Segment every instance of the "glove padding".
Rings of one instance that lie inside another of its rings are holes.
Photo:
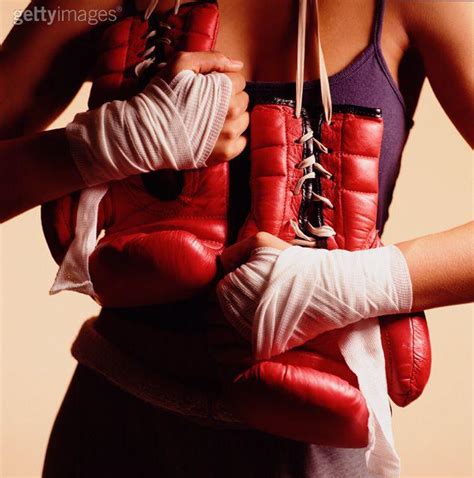
[[[269,359],[306,342],[319,334],[357,322],[351,330],[340,338],[338,345],[347,365],[355,374],[367,408],[358,404],[357,409],[370,414],[365,426],[370,430],[367,463],[371,470],[398,470],[399,459],[394,448],[387,388],[384,357],[378,320],[374,318],[380,314],[405,312],[410,310],[412,301],[411,283],[405,259],[399,250],[393,246],[364,251],[323,250],[305,249],[295,245],[282,251],[260,248],[252,255],[248,264],[229,274],[218,284],[217,293],[224,312],[233,324],[238,322],[237,331],[251,328],[254,354],[257,359]],[[307,369],[303,367],[277,367],[267,362],[261,362],[256,376],[254,367],[244,373],[241,379],[245,393],[279,396],[279,392],[284,394],[284,399],[275,402],[286,407],[290,404],[301,409],[301,416],[296,422],[304,422],[303,417],[316,427],[314,412],[320,412],[320,396],[314,397],[319,391],[321,380],[319,367]],[[350,384],[331,374],[326,382],[334,389],[338,404],[346,402],[340,398],[360,396]],[[287,433],[304,433],[305,427],[287,427],[285,421],[279,421],[278,430],[283,424]],[[347,427],[352,433],[351,426],[360,432],[360,427],[349,420]],[[346,417],[347,409],[342,413],[338,408],[336,418]],[[257,419],[260,425],[268,426],[265,420]],[[329,417],[332,413],[330,405],[327,410]]]
[[[228,164],[223,163],[208,168],[177,171],[168,169],[111,182],[98,207],[96,230],[89,230],[89,240],[95,244],[96,234],[105,231],[89,260],[91,282],[89,291],[101,305],[109,307],[122,307],[157,304],[182,300],[204,292],[214,279],[217,269],[216,256],[221,252],[227,236],[228,182]],[[140,93],[145,86],[147,78],[135,75],[138,66],[143,63],[144,53],[151,48],[156,38],[169,38],[169,45],[165,43],[155,50],[157,63],[164,61],[178,51],[208,51],[213,49],[216,38],[219,14],[217,6],[211,3],[194,3],[182,6],[177,15],[172,11],[146,22],[141,16],[126,17],[106,29],[98,44],[98,61],[95,67],[89,107],[96,108],[106,102],[118,99],[124,100]],[[51,252],[57,263],[61,264],[76,234],[80,193],[74,193],[42,206],[43,229]],[[159,24],[157,36],[152,38],[148,33]],[[82,283],[77,277],[71,282]]]
[[[239,239],[244,240],[263,230],[287,242],[300,242],[316,248],[359,250],[380,246],[376,228],[378,168],[383,126],[380,111],[352,106],[336,106],[331,125],[315,120],[312,124],[321,125],[320,131],[313,131],[304,113],[300,119],[295,118],[291,103],[275,100],[275,104],[259,104],[252,110],[250,139],[252,204],[246,221],[239,234]],[[231,352],[241,352],[244,346],[233,347],[229,339],[222,348],[211,339],[217,357],[231,373],[223,374],[224,387],[230,400],[236,395],[233,405],[237,415],[255,428],[296,440],[337,447],[366,447],[369,442],[369,408],[362,393],[368,383],[360,384],[347,362],[351,351],[344,340],[360,337],[360,331],[352,325],[324,333],[301,346],[261,362],[241,359],[241,353],[229,359]],[[370,329],[366,336],[376,347],[372,356],[379,383],[383,383],[386,370],[388,392],[397,404],[405,406],[419,396],[428,378],[430,361],[428,336],[425,319],[421,313],[416,315],[383,317],[379,331],[377,319],[360,320],[357,325]],[[387,389],[381,401],[383,415],[389,417]],[[321,420],[313,422],[313,413],[319,413],[316,408],[321,411]],[[297,374],[292,373],[288,366],[302,368]],[[274,413],[274,403],[285,413]],[[247,352],[251,357],[251,344],[247,341]],[[312,138],[316,138],[325,147],[320,147]],[[233,333],[242,341],[241,334]]]
[[[316,218],[336,234],[332,236],[301,241],[319,248],[357,250],[381,247],[376,227],[378,186],[378,164],[382,139],[383,124],[380,111],[348,105],[335,106],[331,126],[320,119],[321,129],[317,136],[327,149],[318,152],[310,137],[315,137],[304,111],[301,118],[295,118],[291,104],[276,100],[274,104],[261,104],[254,107],[251,113],[250,132],[252,205],[245,223],[239,233],[239,240],[245,240],[260,231],[270,233],[291,244],[298,239],[296,224],[303,228]],[[386,370],[389,394],[397,405],[406,406],[420,395],[429,378],[431,357],[427,324],[423,312],[385,316],[381,321],[382,342],[386,360]],[[344,363],[337,342],[348,330],[342,328],[321,335],[311,341],[310,353]],[[319,167],[314,170],[302,167],[302,158],[315,153]],[[304,146],[300,143],[303,136],[309,138]],[[317,178],[311,179],[312,172]],[[321,200],[324,195],[326,203]]]

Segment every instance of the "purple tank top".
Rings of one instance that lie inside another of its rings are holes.
[[[361,54],[346,68],[329,78],[333,105],[347,104],[381,109],[384,122],[384,129],[379,170],[379,193],[377,227],[381,232],[388,217],[388,211],[399,170],[402,151],[409,131],[413,123],[412,118],[407,114],[404,100],[389,71],[381,51],[380,42],[385,0],[378,0],[377,3],[371,42]],[[295,91],[295,83],[259,82],[248,82],[246,89],[250,97],[250,106],[260,103],[270,101],[275,97],[286,99],[294,99]],[[310,117],[315,117],[321,110],[320,84],[318,80],[305,82],[303,104]]]

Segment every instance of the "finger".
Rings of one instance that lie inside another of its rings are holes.
[[[246,85],[246,82],[244,76],[239,73],[234,72],[230,72],[225,74],[231,79],[232,83],[232,94],[235,95],[243,91]]]
[[[231,272],[244,263],[247,262],[254,248],[255,243],[254,236],[252,236],[237,243],[225,249],[221,255],[220,258],[221,263],[224,270],[227,273]]]
[[[281,251],[291,247],[291,244],[283,240],[272,234],[260,230],[260,232],[229,247],[224,250],[221,256],[221,263],[224,271],[227,272],[234,270],[238,267],[252,259],[253,254],[257,248],[270,248],[277,251]]]
[[[230,161],[234,159],[240,155],[244,150],[247,144],[248,140],[246,136],[241,136],[233,141],[225,140],[219,140],[216,144],[212,153],[208,160],[206,161],[207,166],[213,166],[221,163]]]
[[[242,91],[242,92],[232,96],[230,101],[228,110],[227,114],[227,118],[230,119],[236,118],[243,114],[243,113],[247,111],[249,103],[249,96],[246,92]]]
[[[229,161],[236,158],[243,152],[247,145],[248,139],[244,136],[240,136],[238,139],[233,142],[233,145],[231,154],[227,156],[227,161]]]
[[[236,130],[237,130],[239,136],[242,136],[248,128],[250,121],[250,116],[248,112],[244,112],[236,121],[237,122],[236,126]]]
[[[238,139],[245,132],[248,127],[249,123],[249,112],[245,112],[238,117],[233,119],[227,119],[224,124],[219,137],[225,141],[234,141]]]

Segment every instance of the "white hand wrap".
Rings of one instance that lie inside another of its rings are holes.
[[[73,158],[86,184],[92,187],[82,191],[78,209],[75,236],[60,267],[50,294],[58,293],[63,290],[71,290],[95,296],[89,272],[89,258],[96,245],[96,230],[99,204],[109,188],[105,182],[159,169],[190,169],[203,167],[214,147],[225,120],[232,91],[232,82],[226,74],[214,73],[205,75],[197,74],[190,70],[183,70],[169,84],[157,77],[138,95],[127,101],[115,101],[105,104],[98,109],[76,115],[74,122],[67,126],[66,131]]]
[[[339,328],[366,318],[410,311],[412,303],[411,281],[405,259],[396,245],[368,250],[351,252],[342,250],[317,250],[294,246],[280,252],[270,248],[256,248],[249,262],[226,276],[218,285],[218,293],[223,310],[228,320],[247,338],[252,337],[255,356],[259,359],[265,359],[295,347],[328,330]]]
[[[217,294],[222,309],[227,319],[232,325],[244,338],[250,342],[252,341],[252,330],[256,309],[268,283],[270,275],[275,263],[281,251],[268,247],[261,247],[254,250],[248,262],[242,265],[232,272],[226,275],[219,283],[217,287]]]
[[[190,70],[183,70],[169,84],[159,77],[155,77],[142,92],[129,100],[109,102],[94,110],[79,114],[65,129],[73,158],[86,184],[91,186],[159,169],[190,169],[204,167],[222,128],[227,112],[233,85],[228,76],[220,73],[196,74]]]
[[[375,316],[411,311],[412,302],[412,286],[407,264],[401,252],[396,246],[353,252],[338,250],[331,251],[310,249],[294,246],[280,252],[270,248],[256,248],[249,262],[226,276],[218,285],[218,296],[225,315],[229,321],[243,336],[252,341],[254,354],[259,359],[265,359],[295,347],[326,331],[355,323],[351,329],[340,338],[339,346],[346,363],[358,378],[359,387],[366,400],[369,411],[369,445],[365,451],[368,470],[384,477],[399,477],[399,458],[394,447],[386,379],[384,355],[381,340],[379,323]],[[343,456],[346,450],[336,449]]]
[[[406,261],[396,245],[374,249],[352,252],[341,250],[328,251],[324,250],[317,251],[300,247],[290,247],[281,253],[273,269],[267,286],[258,306],[253,327],[253,342],[258,358],[267,358],[299,345],[316,336],[330,329],[339,328],[366,318],[397,313],[407,312],[411,309],[412,301],[411,282]]]

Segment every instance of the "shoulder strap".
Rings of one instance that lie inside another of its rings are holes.
[[[380,45],[381,37],[385,7],[385,0],[376,0],[376,4],[374,21],[373,32],[373,41],[374,45],[378,47]]]

